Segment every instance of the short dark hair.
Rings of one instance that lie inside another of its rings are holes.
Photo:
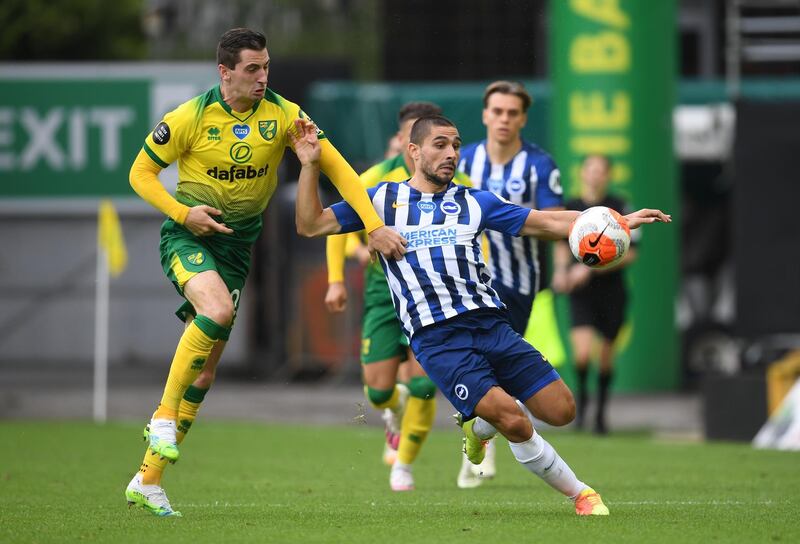
[[[266,49],[266,38],[262,33],[245,28],[234,28],[225,32],[220,38],[217,49],[217,62],[233,70],[241,59],[240,52],[245,49],[249,50],[260,51]]]
[[[484,108],[488,107],[488,101],[490,96],[495,93],[506,94],[510,94],[516,96],[521,99],[523,112],[527,112],[532,102],[532,99],[522,83],[511,81],[500,80],[489,84],[485,90],[483,97],[483,102]]]
[[[398,113],[398,126],[411,119],[418,119],[422,117],[441,115],[442,113],[442,108],[435,103],[422,101],[410,102],[402,106]]]
[[[415,144],[420,145],[430,132],[432,126],[446,126],[455,127],[454,123],[442,115],[431,115],[429,116],[420,117],[412,126],[410,137],[410,142]]]

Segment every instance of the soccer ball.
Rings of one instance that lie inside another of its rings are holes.
[[[595,206],[587,209],[578,216],[570,227],[569,236],[569,245],[573,254],[578,261],[592,268],[600,269],[614,266],[624,255],[630,246],[630,230],[626,220],[617,212],[610,208],[602,206]]]

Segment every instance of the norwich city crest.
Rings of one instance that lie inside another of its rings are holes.
[[[272,141],[276,134],[277,128],[277,124],[276,120],[268,120],[264,121],[259,121],[258,125],[261,136],[267,141]]]
[[[187,259],[191,264],[195,265],[199,265],[203,263],[205,259],[204,260],[204,256],[202,252],[198,252],[188,256]]]

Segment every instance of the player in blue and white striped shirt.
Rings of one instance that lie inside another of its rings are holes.
[[[479,239],[483,229],[496,229],[512,235],[536,236],[545,239],[564,239],[578,211],[546,212],[519,207],[491,193],[452,185],[461,142],[456,126],[442,116],[421,117],[412,128],[409,151],[415,165],[415,174],[406,182],[379,185],[369,191],[374,207],[387,226],[403,235],[408,244],[405,255],[398,260],[381,259],[391,289],[396,310],[410,338],[412,350],[427,373],[461,414],[466,450],[472,463],[479,463],[485,453],[484,442],[499,432],[508,439],[515,458],[526,468],[575,502],[578,515],[608,515],[608,510],[596,492],[583,483],[533,427],[533,416],[553,425],[565,425],[575,417],[575,406],[572,394],[549,363],[511,328],[504,306],[490,285],[491,278],[483,263]],[[321,236],[364,228],[353,209],[345,202],[323,209],[318,197],[319,155],[315,127],[303,119],[295,122],[299,133],[291,140],[302,166],[296,202],[297,233],[307,236]],[[626,216],[631,228],[657,221],[671,220],[659,210],[642,210]]]
[[[545,210],[563,210],[562,190],[559,171],[553,159],[543,150],[534,144],[522,139],[521,132],[527,121],[527,113],[532,98],[519,82],[497,81],[490,84],[484,92],[482,120],[487,129],[487,139],[464,146],[458,168],[469,176],[474,186],[489,191],[525,208]],[[516,237],[503,232],[487,231],[490,253],[489,265],[493,278],[493,287],[510,312],[512,327],[521,335],[525,334],[534,298],[541,282],[537,239],[529,237]]]

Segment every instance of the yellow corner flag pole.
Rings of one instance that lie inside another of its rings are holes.
[[[104,423],[107,418],[107,391],[109,296],[110,275],[116,277],[123,272],[127,264],[127,251],[118,215],[111,200],[101,200],[98,210],[98,229],[95,318],[94,375],[93,416],[95,422]]]

